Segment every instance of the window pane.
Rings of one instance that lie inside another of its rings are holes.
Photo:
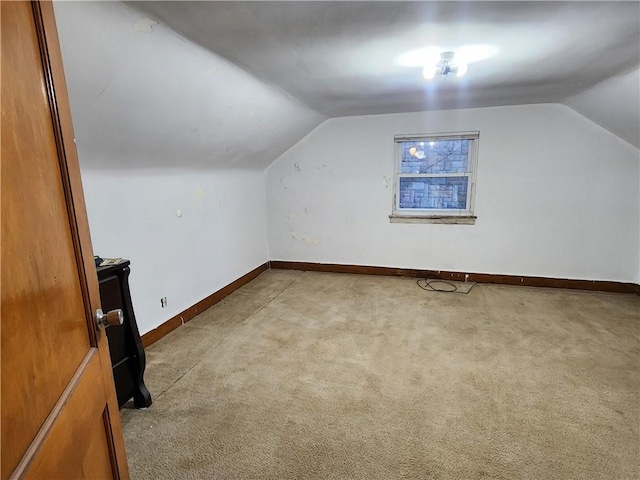
[[[454,140],[418,141],[401,142],[401,173],[416,173],[435,174],[458,173],[466,173],[468,164],[468,153],[470,140],[465,140],[458,139]]]
[[[400,178],[399,208],[432,209],[460,209],[465,210],[467,207],[467,193],[469,177],[430,177],[428,178]]]

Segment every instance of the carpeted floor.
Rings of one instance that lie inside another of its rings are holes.
[[[122,414],[132,479],[142,479],[626,479],[640,479],[640,296],[477,284],[468,295],[425,292],[411,279],[271,270],[149,348],[146,379],[155,403],[145,412],[124,408]]]

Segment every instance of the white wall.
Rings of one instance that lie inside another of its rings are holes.
[[[162,24],[153,25],[145,15],[119,2],[55,2],[55,12],[69,94],[94,251],[102,257],[123,257],[131,259],[131,293],[141,334],[146,332],[268,260],[266,242],[264,167],[316,126],[324,117],[209,51],[186,40]],[[160,297],[168,297],[168,308],[160,308]],[[177,208],[184,210],[181,218],[175,217]]]
[[[158,170],[108,171],[83,168],[82,175],[94,253],[103,257],[124,257],[131,260],[130,287],[140,333],[149,331],[178,313],[267,261],[264,176],[262,171],[185,171],[180,173]],[[161,308],[160,299],[166,295],[169,307]],[[182,209],[182,217],[176,215],[176,209]]]
[[[640,149],[640,68],[635,70],[610,78],[576,95],[570,97],[561,102]]]
[[[435,112],[336,118],[328,120],[267,168],[268,234],[270,260],[282,260],[374,265],[409,268],[637,282],[639,278],[640,232],[639,150],[564,106],[547,104]],[[457,131],[480,130],[476,204],[476,225],[391,224],[388,217],[392,204],[395,134]]]

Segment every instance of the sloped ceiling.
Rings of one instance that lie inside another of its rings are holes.
[[[165,25],[155,23],[136,10],[120,2],[55,2],[55,12],[69,93],[80,163],[83,168],[107,169],[138,168],[249,168],[262,169],[323,121],[324,117],[277,88],[261,81],[214,53],[181,37]]]
[[[424,2],[310,1],[286,2],[260,1],[210,2],[152,1],[131,3],[189,38],[228,59],[256,76],[282,88],[314,109],[329,116],[339,116],[494,106],[499,105],[559,102],[613,76],[636,68],[640,62],[640,2],[538,1],[467,1]],[[495,52],[491,57],[471,64],[467,75],[461,79],[424,81],[420,65],[402,66],[399,61],[403,53],[430,45],[437,45],[443,50],[457,50],[464,46],[485,45]]]
[[[567,98],[563,103],[640,149],[640,70],[636,69],[630,72],[608,79],[594,86],[579,94]]]
[[[625,89],[607,85],[607,80],[637,69],[640,62],[640,2],[368,2],[352,1],[246,2],[63,2],[54,2],[81,164],[93,168],[264,168],[329,116],[372,114],[565,101],[577,111],[638,147],[638,99],[630,79],[624,80]],[[446,50],[472,45],[486,45],[495,53],[490,58],[470,64],[465,78],[423,80],[420,66],[402,66],[401,54],[432,44]]]

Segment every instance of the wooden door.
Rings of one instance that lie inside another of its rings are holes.
[[[124,444],[105,334],[95,329],[94,312],[99,306],[99,293],[74,141],[69,107],[52,7],[51,3],[1,1],[1,303],[1,478],[65,479],[82,478],[128,478]]]

